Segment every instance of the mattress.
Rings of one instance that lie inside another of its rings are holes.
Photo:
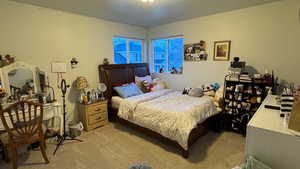
[[[164,90],[145,94],[128,98],[122,100],[119,109],[118,116],[124,119],[143,127],[147,128],[160,134],[170,139],[178,142],[183,148],[188,149],[188,140],[190,132],[200,123],[204,121],[208,118],[218,113],[215,106],[213,102],[213,98],[208,96],[198,97],[192,97],[187,95],[183,95],[178,91],[174,91],[167,89],[169,90]]]
[[[117,109],[119,109],[119,107],[121,103],[124,99],[119,96],[113,96],[111,100],[112,104],[111,102],[112,106],[112,108]]]

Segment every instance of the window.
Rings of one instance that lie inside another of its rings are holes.
[[[117,64],[136,63],[142,63],[143,61],[143,53],[144,49],[143,47],[144,45],[143,40],[134,39],[130,39],[121,37],[113,37],[114,57],[114,63]]]
[[[179,37],[174,38],[158,39],[152,40],[153,54],[153,67],[152,67],[154,72],[169,72],[175,74],[180,74],[182,73],[183,65],[183,60],[184,42],[184,38],[180,37]]]

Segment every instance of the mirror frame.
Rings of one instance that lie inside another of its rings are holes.
[[[33,77],[33,82],[35,86],[34,87],[34,93],[36,94],[38,92],[37,85],[36,68],[32,66],[22,62],[15,62],[11,64],[6,66],[1,69],[1,73],[2,87],[6,89],[8,97],[9,96],[11,95],[11,91],[9,85],[10,87],[8,73],[13,70],[18,69],[30,69],[28,70],[32,71]]]

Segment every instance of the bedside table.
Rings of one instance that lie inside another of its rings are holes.
[[[107,101],[100,101],[95,103],[89,104],[79,104],[79,110],[82,122],[86,131],[90,131],[91,130],[105,125],[108,123],[107,108]]]

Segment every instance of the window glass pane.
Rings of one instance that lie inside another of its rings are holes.
[[[167,71],[168,66],[167,61],[168,63],[167,53],[168,55],[168,40],[166,39],[158,39],[153,41],[154,55],[154,72],[160,72],[161,68],[162,69],[165,71]]]
[[[175,39],[170,39],[169,42],[169,53],[168,68],[170,72],[177,73],[182,73],[183,60],[184,40],[183,38],[177,38]]]
[[[127,62],[127,48],[126,39],[124,38],[119,38],[115,37],[116,38],[113,38],[114,54],[114,63],[117,64],[126,64]]]
[[[141,40],[129,40],[129,53],[130,63],[142,63],[142,50],[143,44]]]

